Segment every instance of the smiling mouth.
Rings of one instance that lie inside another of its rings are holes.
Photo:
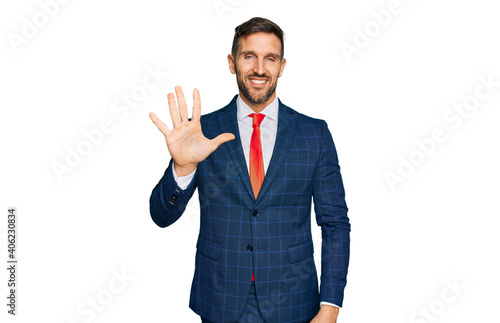
[[[265,84],[267,81],[267,79],[249,79],[250,82],[255,85],[258,86]]]

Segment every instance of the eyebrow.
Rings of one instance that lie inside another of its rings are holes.
[[[255,56],[259,56],[253,51],[242,51],[240,54],[240,56],[245,56],[243,55],[251,54]],[[280,55],[275,53],[269,53],[264,56],[269,56],[274,58],[276,59],[280,59]]]

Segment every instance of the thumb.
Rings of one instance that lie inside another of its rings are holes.
[[[211,142],[215,145],[215,149],[218,147],[222,144],[230,140],[236,139],[235,138],[234,134],[230,133],[224,133],[217,136],[217,137],[211,140]]]

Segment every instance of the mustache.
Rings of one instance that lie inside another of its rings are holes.
[[[251,75],[249,75],[248,78],[252,77],[263,78],[268,79],[271,78],[267,75],[263,74],[264,75],[253,74]]]

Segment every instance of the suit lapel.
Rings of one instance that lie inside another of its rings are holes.
[[[221,133],[231,133],[235,135],[235,139],[229,141],[223,144],[226,148],[231,159],[232,160],[245,188],[252,199],[255,200],[253,194],[247,166],[242,147],[237,118],[237,103],[236,105],[237,94],[227,106],[223,108],[218,116],[218,120]]]
[[[218,116],[218,120],[221,133],[229,132],[235,135],[235,139],[227,142],[223,144],[226,148],[242,180],[243,184],[249,195],[257,204],[268,189],[272,183],[284,161],[293,141],[295,134],[297,122],[295,113],[278,99],[279,103],[277,135],[273,152],[263,183],[256,201],[255,201],[241,142],[237,118],[237,110],[236,99],[236,95],[227,106],[223,108]]]
[[[256,204],[258,204],[263,197],[263,196],[269,188],[280,169],[287,155],[294,138],[296,130],[297,122],[296,114],[278,99],[279,103],[277,135],[273,152],[263,183],[257,198]]]

